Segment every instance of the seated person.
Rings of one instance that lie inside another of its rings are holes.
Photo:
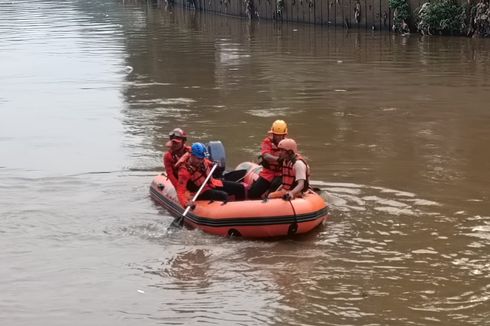
[[[177,164],[178,170],[178,181],[176,189],[178,199],[183,207],[193,206],[194,202],[186,197],[186,190],[192,194],[196,193],[205,180],[207,176],[210,172],[213,166],[213,162],[206,158],[208,155],[206,147],[200,143],[194,143],[191,147],[191,153],[181,158]],[[234,195],[236,200],[243,200],[245,197],[245,189],[243,184],[235,182],[216,179],[211,176],[201,193],[196,200],[214,200],[228,202],[228,195]]]
[[[280,158],[284,159],[282,170],[282,184],[278,190],[269,194],[268,198],[277,198],[292,199],[296,197],[301,197],[304,192],[308,190],[309,186],[309,166],[302,156],[298,152],[296,142],[290,137],[279,142],[278,147],[280,150]]]
[[[169,148],[163,157],[163,162],[167,177],[171,182],[175,189],[176,188],[178,179],[178,169],[176,164],[183,155],[190,152],[191,150],[190,146],[186,146],[185,143],[187,139],[187,135],[181,128],[176,128],[169,133],[169,141],[165,144]]]
[[[275,120],[272,125],[268,136],[262,141],[261,148],[261,164],[263,167],[259,175],[259,177],[252,185],[248,192],[248,199],[260,199],[263,194],[267,195],[269,191],[273,191],[277,189],[281,182],[281,174],[282,162],[279,157],[279,150],[277,147],[278,143],[286,137],[288,131],[286,122],[282,120]]]

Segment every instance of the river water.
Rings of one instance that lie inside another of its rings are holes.
[[[99,0],[35,1],[0,1],[0,325],[431,325],[490,325],[490,127],[490,40],[409,36],[288,24],[259,23],[174,9],[156,8],[136,2]],[[150,200],[148,188],[153,176],[161,170],[161,156],[168,131],[177,126],[189,131],[191,141],[222,140],[226,147],[229,168],[256,157],[261,140],[276,117],[288,121],[290,133],[311,163],[313,183],[321,188],[332,209],[329,222],[305,237],[275,241],[253,241],[226,239],[188,230],[165,234],[172,218]]]

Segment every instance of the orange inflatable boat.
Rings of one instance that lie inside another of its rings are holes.
[[[323,198],[312,190],[308,190],[302,198],[298,198],[288,201],[282,199],[231,201],[226,203],[215,201],[197,201],[195,209],[189,211],[184,220],[186,226],[199,229],[207,233],[224,236],[240,236],[248,238],[257,238],[278,237],[306,233],[312,230],[325,221],[327,217],[327,206]],[[182,216],[184,210],[178,201],[175,189],[163,172],[154,178],[150,187],[150,193],[155,202],[167,209],[174,217]],[[247,162],[238,165],[237,170],[246,170],[243,182],[250,184],[257,177],[261,167],[253,163]]]

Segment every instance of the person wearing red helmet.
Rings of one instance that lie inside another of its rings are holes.
[[[287,136],[288,130],[286,122],[282,120],[275,120],[273,123],[267,137],[262,141],[261,148],[261,160],[260,165],[263,166],[258,178],[252,185],[248,192],[248,199],[259,199],[269,191],[273,191],[278,188],[281,182],[281,177],[282,161],[279,156],[279,150],[277,147],[278,143]]]
[[[284,160],[282,168],[282,184],[278,190],[269,194],[268,198],[275,198],[292,199],[299,196],[309,188],[309,180],[310,170],[308,165],[304,158],[298,153],[297,144],[293,139],[287,138],[279,142],[278,147],[280,151],[279,156]]]
[[[172,185],[176,188],[178,181],[178,168],[176,165],[180,158],[191,151],[191,147],[186,145],[187,135],[181,128],[176,128],[169,133],[169,140],[166,144],[168,151],[164,154],[163,158],[163,162],[168,179],[171,181]]]
[[[194,206],[195,203],[187,198],[186,192],[196,193],[212,170],[213,162],[208,159],[208,152],[206,146],[200,142],[192,144],[190,154],[184,156],[177,162],[178,172],[178,182],[176,188],[177,196],[179,201],[183,207]],[[228,195],[234,195],[236,201],[245,199],[245,188],[241,183],[216,179],[211,176],[205,185],[201,193],[197,198],[199,200],[214,200],[228,202]]]

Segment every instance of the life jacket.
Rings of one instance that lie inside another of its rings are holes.
[[[293,189],[297,184],[295,171],[293,167],[296,161],[300,160],[304,162],[306,166],[306,178],[304,186],[301,192],[305,192],[309,187],[309,177],[310,175],[309,170],[310,170],[309,166],[305,160],[300,154],[296,154],[294,158],[283,163],[282,172],[282,188],[287,191]]]
[[[212,162],[205,158],[202,163],[198,166],[191,165],[188,159],[190,155],[188,155],[185,163],[185,167],[190,174],[190,178],[186,186],[190,192],[197,192],[200,187],[204,182],[207,176],[210,172],[212,167]],[[212,189],[216,187],[222,187],[223,185],[222,181],[210,177],[206,186]]]
[[[184,146],[182,151],[181,153],[171,152],[170,153],[172,159],[171,162],[173,171],[175,176],[177,176],[178,172],[178,168],[179,168],[178,164],[177,164],[182,157],[187,156],[188,158],[188,156],[191,151],[191,147],[189,146]]]
[[[281,164],[276,161],[271,162],[264,159],[262,155],[260,155],[259,158],[259,164],[263,166],[266,169],[273,171],[275,175],[280,175],[281,173],[282,164]],[[268,145],[271,149],[271,153],[270,154],[275,156],[279,156],[280,149],[273,143],[272,138],[268,137],[264,139],[263,144],[264,144]]]

